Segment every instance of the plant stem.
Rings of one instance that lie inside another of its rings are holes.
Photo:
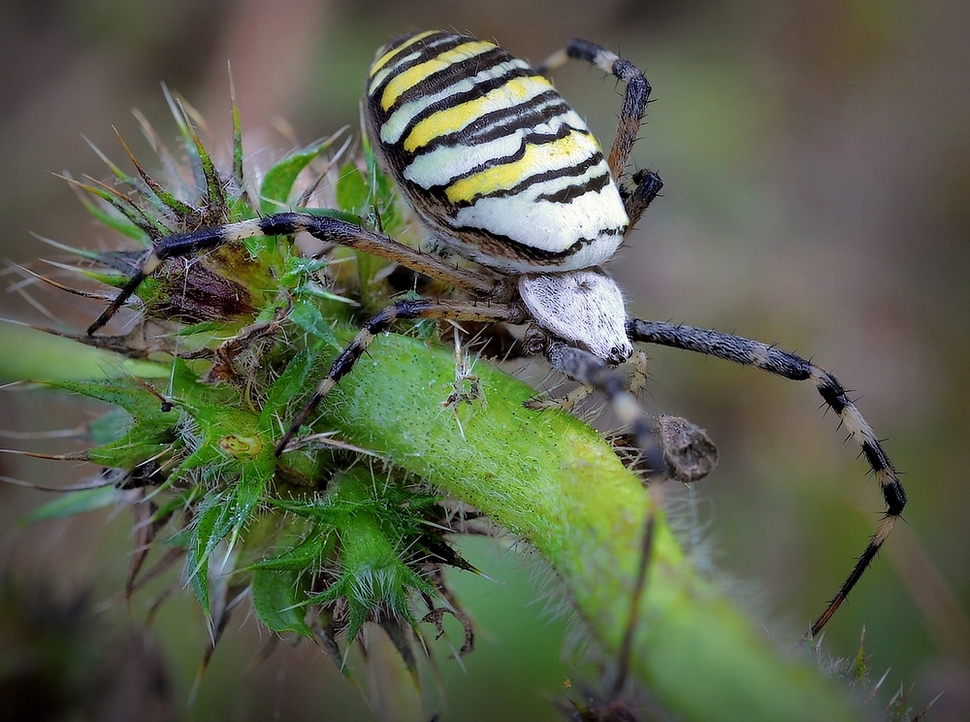
[[[391,335],[376,340],[369,359],[361,362],[327,404],[331,414],[325,421],[355,444],[378,451],[397,465],[421,475],[451,495],[470,504],[539,551],[559,575],[577,607],[603,645],[613,654],[620,649],[630,615],[629,607],[642,552],[642,536],[651,510],[656,520],[646,591],[642,596],[632,650],[631,669],[668,711],[688,720],[857,720],[861,715],[847,693],[822,676],[812,664],[778,651],[712,584],[700,578],[685,557],[638,478],[624,468],[606,442],[592,429],[563,413],[526,411],[521,403],[535,393],[524,384],[482,364],[476,368],[486,397],[453,411],[440,406],[450,391],[452,377],[455,358],[448,352],[432,351],[416,340]],[[454,413],[461,415],[464,439]]]

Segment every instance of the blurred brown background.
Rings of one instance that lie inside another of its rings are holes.
[[[107,230],[93,226],[65,184],[47,171],[106,176],[82,134],[123,165],[112,125],[144,156],[147,148],[129,111],[139,108],[169,141],[175,134],[158,83],[174,87],[200,109],[228,148],[229,113],[226,62],[231,60],[249,156],[280,155],[295,138],[307,142],[357,120],[363,78],[375,48],[400,31],[441,27],[469,30],[537,63],[574,35],[617,49],[649,72],[655,99],[634,160],[660,171],[667,186],[612,267],[636,315],[738,332],[811,356],[856,391],[861,408],[901,470],[911,499],[905,520],[827,632],[824,649],[832,655],[853,655],[863,626],[874,677],[890,669],[882,697],[902,686],[917,707],[945,690],[930,720],[970,718],[970,491],[961,448],[969,442],[970,313],[970,8],[956,0],[794,0],[782,3],[706,0],[676,2],[497,0],[479,3],[297,0],[243,1],[0,0],[0,207],[2,256],[17,262],[54,254],[29,236],[31,231],[79,246],[118,242]],[[697,533],[715,566],[788,645],[835,591],[878,519],[881,496],[812,389],[707,359],[658,350],[653,359],[652,410],[686,416],[708,429],[721,448],[721,467],[696,490]],[[171,706],[182,719],[293,719],[326,709],[327,720],[369,712],[314,649],[280,650],[264,663],[254,662],[261,643],[251,621],[232,628],[190,709],[187,700],[205,633],[191,602],[175,602],[160,613],[154,633],[172,670]],[[559,659],[560,622],[536,625],[543,603],[531,603],[530,573],[508,555],[478,548],[474,560],[502,585],[475,580],[462,592],[485,631],[464,675],[449,658],[437,661],[451,716],[491,720],[503,709],[554,720],[546,699],[555,696],[576,665]],[[84,586],[98,604],[122,588],[130,520],[103,513],[25,530],[15,522],[41,495],[1,486],[2,548],[10,578],[49,577],[54,590],[40,597],[67,599]],[[607,144],[620,100],[614,81],[578,64],[556,73],[557,85]],[[57,399],[1,396],[3,429],[62,429],[70,409]],[[59,483],[73,472],[64,465],[29,465],[2,458],[0,474]],[[20,293],[0,295],[3,317],[41,319]],[[128,612],[116,603],[95,622],[116,627]],[[7,608],[0,617],[0,636],[17,629],[23,620]],[[83,303],[80,319],[92,319],[97,306]]]

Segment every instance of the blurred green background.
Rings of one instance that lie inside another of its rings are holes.
[[[905,518],[851,599],[826,630],[825,651],[852,656],[863,628],[874,677],[889,669],[882,697],[902,687],[918,707],[945,690],[930,720],[970,719],[970,495],[961,448],[970,438],[968,393],[970,341],[970,8],[957,0],[794,0],[772,3],[725,0],[567,2],[502,0],[478,3],[312,0],[242,1],[0,0],[0,208],[2,257],[18,263],[58,255],[31,237],[32,232],[86,248],[119,241],[92,224],[66,185],[47,171],[106,176],[81,134],[122,163],[112,124],[142,157],[149,153],[130,110],[142,110],[167,141],[175,136],[158,83],[177,89],[201,110],[229,151],[228,59],[231,63],[252,165],[348,124],[356,128],[364,75],[374,50],[393,34],[442,26],[494,38],[515,54],[539,62],[574,35],[617,49],[648,72],[655,98],[634,161],[660,171],[667,186],[611,267],[637,316],[678,321],[748,335],[812,357],[855,391],[861,409],[902,471],[910,498]],[[706,560],[785,646],[791,644],[837,588],[877,522],[882,499],[813,390],[713,360],[655,350],[650,409],[688,417],[708,430],[721,449],[721,467],[678,507]],[[45,628],[42,606],[60,601],[70,629],[90,633],[79,646],[119,673],[152,668],[126,646],[127,619],[144,619],[150,594],[132,611],[111,598],[121,589],[131,542],[128,516],[104,513],[24,529],[16,520],[46,499],[39,493],[0,485],[0,544],[4,559],[0,617],[0,672],[30,666],[20,655]],[[188,698],[207,633],[192,601],[182,598],[163,606],[153,626],[154,658],[170,682],[159,719],[367,719],[368,708],[316,649],[281,645],[265,662],[257,659],[268,640],[238,614],[190,706]],[[561,652],[564,627],[533,594],[544,573],[492,543],[470,549],[471,559],[496,581],[465,579],[459,592],[481,626],[478,648],[463,664],[438,654],[438,673],[451,719],[556,719],[549,703],[582,665]],[[0,428],[29,432],[70,427],[94,413],[51,395],[7,390],[0,397]],[[577,64],[556,73],[557,85],[607,144],[621,98],[613,80]],[[99,311],[96,303],[66,303],[35,287],[19,291],[20,273],[7,269],[0,316],[43,322],[45,309],[81,328]],[[1,457],[0,474],[53,484],[92,474],[91,469]],[[15,377],[17,356],[8,339],[0,374]],[[94,608],[86,615],[72,606],[83,591]],[[30,440],[20,446],[65,450],[54,442]]]

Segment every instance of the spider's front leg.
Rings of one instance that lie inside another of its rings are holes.
[[[573,39],[568,46],[549,57],[544,63],[537,68],[537,72],[545,74],[573,59],[584,61],[625,83],[624,97],[615,134],[608,157],[610,171],[619,188],[629,220],[628,228],[632,228],[664,185],[658,174],[648,170],[639,171],[627,180],[623,178],[644,119],[652,88],[644,73],[631,62],[600,46],[582,39]]]
[[[710,355],[740,364],[757,368],[787,379],[812,382],[828,407],[837,414],[842,424],[858,444],[881,488],[886,506],[885,515],[849,575],[823,613],[811,627],[810,636],[816,636],[843,602],[866,570],[891,532],[906,503],[906,495],[895,468],[879,440],[841,384],[832,374],[804,358],[763,343],[715,331],[663,322],[652,322],[636,319],[628,322],[627,330],[631,339]]]
[[[679,417],[661,416],[656,422],[645,412],[630,389],[626,375],[596,356],[553,339],[547,343],[546,357],[554,368],[584,385],[580,389],[587,388],[597,391],[605,396],[622,424],[628,427],[631,433],[622,435],[618,438],[629,436],[639,452],[637,460],[630,459],[639,470],[649,477],[662,476],[686,483],[698,481],[708,475],[716,466],[718,455],[717,449],[704,430],[687,420]],[[537,404],[530,408],[543,408]]]
[[[629,427],[644,457],[651,475],[662,474],[666,468],[663,451],[658,442],[656,425],[641,407],[635,396],[627,389],[627,379],[623,373],[607,364],[604,360],[593,354],[558,340],[549,340],[546,345],[545,354],[552,367],[571,378],[596,390],[605,396],[622,424]]]
[[[624,82],[626,86],[623,102],[613,143],[608,158],[608,164],[615,179],[619,179],[626,167],[639,133],[652,89],[645,75],[633,63],[598,45],[581,39],[573,39],[566,48],[552,55],[536,71],[545,75],[551,70],[562,65],[569,59],[583,60]]]
[[[628,233],[635,225],[654,199],[658,196],[663,187],[663,182],[656,172],[649,170],[641,170],[633,174],[630,178],[630,182],[621,182],[619,188],[629,220]]]
[[[300,427],[307,423],[316,408],[339,381],[351,371],[377,335],[388,331],[396,320],[447,319],[454,321],[496,322],[521,323],[527,319],[520,306],[495,304],[481,305],[473,302],[423,298],[400,300],[385,308],[365,323],[354,339],[332,364],[330,370],[296,416],[276,448],[276,456],[281,455],[299,431]]]
[[[136,271],[86,332],[89,336],[99,332],[136,291],[144,280],[156,272],[167,259],[191,256],[250,238],[277,236],[291,236],[303,231],[322,241],[339,244],[405,265],[415,271],[479,295],[504,300],[511,295],[499,280],[457,267],[438,258],[420,252],[387,236],[337,218],[296,212],[277,214],[216,227],[161,238],[141,260]]]

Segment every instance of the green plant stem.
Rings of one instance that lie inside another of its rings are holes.
[[[638,479],[621,465],[606,442],[593,430],[562,412],[528,412],[521,403],[535,393],[528,386],[481,362],[475,368],[485,396],[455,410],[441,406],[452,390],[455,359],[451,351],[429,349],[422,341],[391,334],[376,339],[370,351],[325,402],[319,427],[338,430],[346,440],[381,453],[395,464],[428,479],[450,495],[471,504],[513,534],[531,544],[556,571],[577,608],[608,652],[616,654],[628,626],[630,607],[648,514],[655,513],[655,531],[646,590],[640,602],[630,668],[662,706],[684,720],[855,720],[863,716],[845,690],[821,676],[814,664],[779,651],[751,621],[691,567]],[[121,365],[105,362],[98,373],[121,373]],[[44,346],[42,333],[33,339]]]
[[[638,479],[625,469],[598,433],[562,412],[527,412],[521,404],[534,393],[528,386],[482,364],[476,367],[486,398],[458,408],[464,439],[453,410],[441,407],[450,392],[455,360],[451,353],[432,351],[414,339],[393,335],[377,339],[366,357],[326,403],[329,417],[322,422],[340,430],[349,441],[387,455],[395,464],[423,476],[454,497],[462,499],[537,549],[555,569],[579,610],[606,648],[615,654],[626,630],[647,515],[653,511],[656,521],[647,586],[640,605],[631,661],[632,672],[668,710],[688,720],[853,720],[861,715],[846,692],[822,677],[814,665],[779,652],[747,618],[691,567]]]

